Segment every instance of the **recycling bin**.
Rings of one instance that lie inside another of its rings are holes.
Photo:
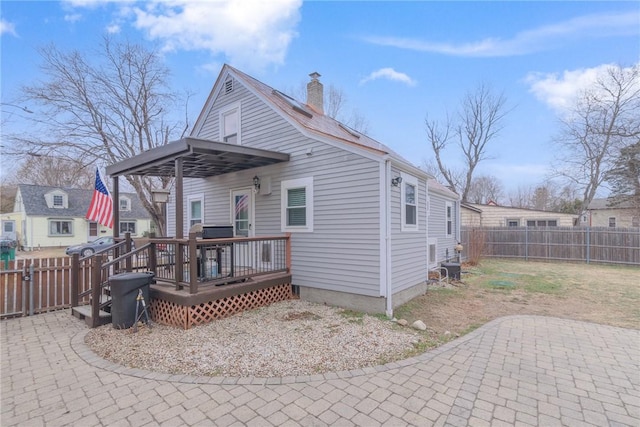
[[[138,303],[137,298],[140,289],[141,291],[148,311],[150,301],[149,298],[149,290],[155,276],[154,272],[128,272],[112,276],[109,281],[111,290],[112,304],[111,313],[113,327],[117,329],[124,329],[132,327],[136,322],[136,307]],[[143,312],[143,308],[141,304],[138,310],[138,315]]]
[[[4,269],[8,269],[9,261],[15,260],[15,244],[13,241],[3,240],[0,243],[0,261],[4,261]]]

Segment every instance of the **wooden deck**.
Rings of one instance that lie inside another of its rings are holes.
[[[150,293],[150,304],[151,318],[156,322],[188,329],[192,327],[210,322],[216,319],[227,317],[239,312],[267,305],[276,302],[294,298],[291,283],[291,274],[287,272],[280,272],[246,279],[240,282],[220,285],[212,284],[200,284],[197,294],[192,294],[186,289],[176,290],[172,283],[159,282],[151,286]]]

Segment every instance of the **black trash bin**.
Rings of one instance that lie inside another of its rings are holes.
[[[113,327],[117,329],[124,329],[132,327],[136,320],[136,309],[138,292],[141,288],[146,306],[149,307],[149,288],[155,276],[153,272],[129,272],[115,275],[111,277],[109,281],[111,289],[112,303],[112,311],[111,309]],[[138,315],[142,310],[142,306],[140,306]]]

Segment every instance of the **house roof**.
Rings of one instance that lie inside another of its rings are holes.
[[[576,217],[579,215],[577,214],[572,214],[563,212],[551,211],[540,210],[527,208],[523,208],[510,206],[502,206],[498,205],[493,202],[493,204],[483,204],[465,203],[465,207],[470,208],[474,207],[481,211],[484,209],[502,209],[518,211],[535,212],[543,212],[549,214]]]
[[[599,198],[597,199],[593,199],[588,206],[587,210],[610,209],[620,209],[633,208],[632,202],[628,200],[617,202],[610,198]]]
[[[468,203],[463,203],[465,202],[461,203],[461,207],[478,213],[482,213],[482,209],[479,208]]]
[[[35,185],[21,184],[18,186],[26,216],[45,216],[70,218],[73,217],[85,217],[89,207],[93,194],[94,190]],[[150,215],[142,206],[137,195],[133,193],[120,193],[120,197],[125,196],[131,198],[130,211],[120,211],[120,219],[149,219]],[[45,199],[45,194],[57,190],[65,192],[68,196],[68,208],[64,209],[48,207]]]
[[[440,183],[434,179],[429,179],[428,184],[429,190],[433,190],[441,194],[449,197],[456,200],[459,199],[459,195],[444,185]]]
[[[387,155],[399,163],[405,165],[413,172],[426,176],[431,176],[417,167],[387,146],[314,109],[312,106],[296,100],[258,80],[229,65],[225,64],[207,102],[193,128],[195,132],[205,121],[209,106],[214,102],[216,90],[222,88],[227,73],[243,84],[257,96],[272,107],[291,122],[307,131],[311,134],[321,138],[327,138],[346,145],[360,148],[381,156]]]
[[[249,85],[263,96],[262,97],[296,122],[312,132],[337,139],[347,143],[355,145],[379,152],[382,154],[389,154],[397,159],[410,164],[410,162],[402,157],[387,146],[357,131],[322,113],[317,111],[313,107],[295,100],[293,104],[286,98],[293,99],[288,96],[278,91],[229,65],[224,66],[239,80]],[[295,102],[309,113],[307,114],[302,113],[299,108],[294,108]]]

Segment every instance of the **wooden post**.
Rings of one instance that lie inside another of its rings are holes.
[[[175,237],[178,239],[183,239],[184,235],[184,217],[183,210],[184,212],[183,181],[183,159],[178,157],[175,161],[175,216],[176,222]]]
[[[157,246],[153,241],[148,249],[148,269],[153,272],[156,276],[157,278]]]
[[[175,259],[173,260],[174,264],[176,285],[176,290],[181,290],[183,287],[181,283],[183,281],[184,273],[183,275],[184,264],[183,266],[184,258],[184,246],[180,241],[176,241],[175,248],[176,246],[175,255]]]
[[[194,294],[198,292],[198,279],[197,268],[200,261],[198,258],[197,250],[196,233],[189,233],[188,247],[189,255],[189,271],[190,293]],[[205,256],[202,253],[201,256]]]
[[[92,328],[98,327],[99,325],[100,299],[102,291],[102,254],[92,256],[92,287],[91,298]]]
[[[287,231],[286,236],[286,267],[288,272],[291,272],[291,267],[292,263],[291,256],[292,252],[291,251],[291,233]]]
[[[125,236],[125,246],[126,252],[127,254],[131,252],[132,248],[132,244],[131,233],[126,231]],[[132,270],[132,257],[128,255],[125,261],[125,268],[127,272],[131,272]]]
[[[71,263],[70,279],[71,291],[71,307],[77,307],[79,303],[79,253],[72,254]]]

